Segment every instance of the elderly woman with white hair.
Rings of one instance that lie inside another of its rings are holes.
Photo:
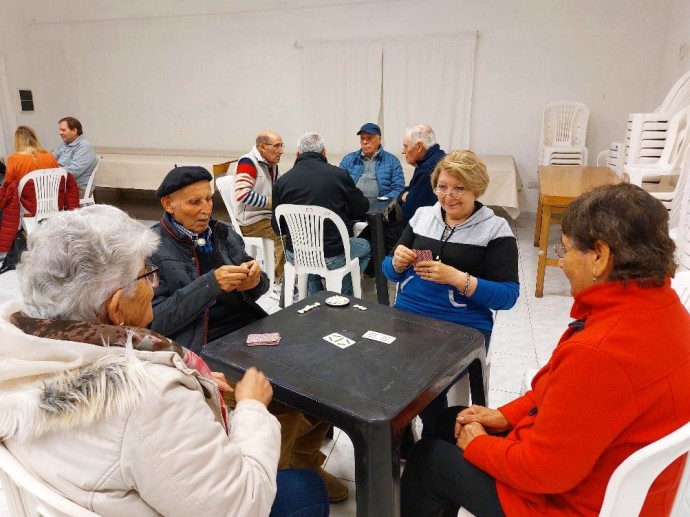
[[[213,374],[199,357],[162,336],[143,328],[152,321],[151,301],[158,271],[145,263],[159,243],[157,235],[116,208],[98,205],[71,212],[63,212],[43,222],[29,237],[28,246],[17,269],[24,302],[6,302],[0,309],[0,438],[19,461],[62,495],[101,515],[286,515],[308,508],[312,515],[328,515],[327,495],[319,477],[314,472],[290,469],[276,473],[280,446],[280,425],[265,408],[272,396],[271,385],[261,373],[252,368],[234,388],[237,405],[229,423],[219,389],[230,390],[221,374]]]

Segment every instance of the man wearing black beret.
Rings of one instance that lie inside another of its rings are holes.
[[[211,217],[213,205],[211,185],[212,175],[202,167],[176,167],[167,174],[156,193],[166,213],[153,228],[161,237],[161,244],[150,260],[159,268],[159,285],[155,290],[153,302],[154,317],[150,328],[199,354],[205,344],[266,316],[265,312],[255,301],[268,290],[269,280],[256,261],[246,253],[243,240],[230,226]],[[334,476],[320,468],[325,458],[319,450],[330,425],[273,401],[268,407],[281,423],[281,448],[279,468],[297,467],[314,469],[323,478],[332,502],[345,499],[348,494],[347,487]]]

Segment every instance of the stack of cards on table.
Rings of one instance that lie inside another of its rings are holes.
[[[247,346],[274,346],[279,344],[281,338],[279,333],[275,332],[274,333],[254,334],[248,335],[246,342]]]
[[[315,303],[310,305],[306,305],[303,309],[299,309],[298,312],[300,314],[304,314],[317,307],[321,305],[320,304],[319,302],[315,302]]]
[[[431,250],[425,250],[413,249],[412,251],[416,252],[416,257],[414,263],[415,266],[418,262],[425,261],[429,261],[433,260],[433,256]]]

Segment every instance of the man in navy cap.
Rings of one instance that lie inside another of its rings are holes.
[[[166,213],[153,229],[161,236],[161,244],[150,260],[159,268],[159,286],[155,289],[153,303],[154,318],[150,328],[199,354],[205,344],[267,316],[256,300],[269,289],[269,280],[256,261],[246,253],[242,239],[230,226],[211,218],[213,205],[211,185],[212,175],[202,167],[177,167],[167,174],[156,193]],[[348,496],[348,488],[335,477],[320,468],[325,458],[319,449],[330,426],[326,423],[273,401],[268,408],[281,422],[281,448],[279,468],[297,467],[314,469],[324,481],[331,502],[343,500]]]
[[[381,131],[379,126],[371,122],[363,125],[358,132],[360,139],[360,150],[349,153],[341,161],[339,167],[346,170],[366,197],[371,198],[380,196],[395,199],[401,194],[405,186],[405,180],[401,164],[398,158],[392,154],[384,150],[381,144]]]

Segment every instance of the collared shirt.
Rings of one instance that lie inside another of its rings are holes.
[[[61,144],[53,153],[57,160],[60,167],[62,167],[72,174],[81,189],[85,189],[87,185],[92,172],[98,163],[98,159],[91,144],[86,140],[83,134],[77,137],[71,144]]]
[[[371,198],[379,196],[379,185],[376,176],[376,172],[375,161],[379,153],[378,149],[372,156],[371,158],[366,157],[362,152],[361,157],[364,167],[361,175],[356,184],[356,185],[363,193],[365,197]]]

